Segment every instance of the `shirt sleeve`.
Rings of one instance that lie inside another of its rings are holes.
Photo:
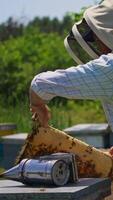
[[[69,99],[96,99],[100,100],[107,99],[113,99],[113,54],[111,55],[104,55],[102,56],[98,59],[91,61],[84,65],[80,65],[76,67],[74,67],[74,66],[64,70],[49,71],[41,73],[35,76],[33,80],[32,81],[31,86],[32,90],[40,96],[43,100],[48,101],[57,96],[65,97]]]

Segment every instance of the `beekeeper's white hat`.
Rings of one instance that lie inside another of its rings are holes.
[[[95,40],[94,33],[100,41],[106,46],[108,47],[110,53],[111,52],[113,51],[113,0],[104,0],[101,4],[88,8],[84,13],[83,18],[84,19],[79,22],[74,24],[70,33],[66,38],[64,41],[65,46],[69,53],[78,64],[85,63],[92,59],[95,59],[99,57],[103,52],[100,51],[97,40]]]

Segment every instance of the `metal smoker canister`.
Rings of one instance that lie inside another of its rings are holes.
[[[13,180],[21,182],[25,184],[35,185],[40,183],[41,184],[45,183],[54,184],[58,186],[60,186],[64,185],[68,182],[70,175],[69,165],[63,160],[59,159],[55,160],[43,160],[37,159],[39,160],[33,159],[23,159],[19,164],[15,166],[1,174],[0,175],[1,178],[10,179],[8,180]]]
[[[51,183],[59,186],[64,185],[68,182],[70,174],[70,172],[68,164],[63,160],[40,160],[30,159],[26,161],[25,162],[23,166],[22,171],[23,181],[27,183]]]

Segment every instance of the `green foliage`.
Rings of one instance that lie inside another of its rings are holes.
[[[4,172],[4,169],[2,168],[0,168],[0,174]]]
[[[66,49],[65,51],[63,40],[70,30],[73,22],[71,15],[66,14],[61,22],[58,18],[50,19],[49,17],[45,17],[41,19],[37,17],[26,26],[23,27],[22,25],[15,21],[11,18],[5,23],[0,25],[0,36],[1,40],[0,45],[0,95],[4,102],[9,102],[15,104],[19,99],[23,100],[28,94],[30,83],[34,75],[41,72],[48,70],[54,70],[60,68],[66,68],[74,64],[75,64],[68,55]],[[79,19],[81,17],[81,13],[75,15],[75,19]]]
[[[106,122],[105,116],[103,112],[103,110],[99,102],[87,101],[82,101],[80,105],[77,101],[72,100],[68,100],[66,104],[65,105],[61,102],[58,103],[60,104],[54,103],[55,104],[50,106],[51,110],[52,117],[50,123],[50,124],[59,129],[63,129],[80,123],[102,123]],[[1,123],[8,122],[12,122],[17,124],[17,132],[31,132],[32,123],[31,118],[31,114],[29,110],[29,103],[28,101],[24,101],[22,102],[18,101],[18,102],[15,106],[7,105],[8,106],[0,104],[0,112],[1,110],[0,121]]]
[[[23,30],[24,28],[23,24],[19,23],[18,22],[13,20],[14,19],[10,17],[7,21],[6,23],[2,23],[0,26],[0,41],[4,41],[9,39],[13,37],[15,37],[15,38],[23,34]]]
[[[51,107],[52,115],[51,124],[55,127],[60,129],[64,129],[64,128],[68,127],[81,123],[101,123],[106,122],[105,116],[102,108],[100,102],[96,101],[97,102],[91,101],[82,100],[80,105],[77,100],[68,100],[66,104],[59,103],[59,105],[55,104],[52,106]]]
[[[86,8],[85,7],[81,9],[80,13],[78,13],[68,12],[67,15],[71,20],[73,24],[76,22],[80,21],[82,19],[83,15],[84,12]]]
[[[36,28],[31,28],[26,30],[23,36],[17,38],[13,38],[5,42],[0,43],[0,93],[5,99],[9,99],[13,101],[24,96],[24,94],[27,94],[30,83],[34,75],[43,71],[49,70],[53,70],[57,68],[65,68],[65,66],[68,66],[72,64],[72,63],[64,47],[63,42],[63,38],[61,37],[56,33],[52,33],[48,34],[44,33],[40,33]]]
[[[71,16],[67,14],[68,15],[65,15],[61,21],[56,18],[51,19],[48,17],[44,17],[42,18],[36,17],[33,21],[29,22],[28,26],[28,28],[31,27],[35,28],[34,27],[38,28],[40,32],[49,33],[55,33],[55,32],[59,34],[60,35],[64,35],[64,32],[66,32],[70,31],[71,28],[73,23]]]
[[[63,41],[65,37],[71,29],[73,23],[80,20],[83,14],[83,10],[79,13],[69,13],[65,15],[62,21],[61,21],[56,18],[52,19],[45,17],[41,19],[37,17],[26,26],[19,26],[19,24],[10,20],[6,23],[0,26],[0,92],[0,109],[1,113],[0,118],[0,122],[15,122],[18,126],[18,131],[30,132],[31,124],[31,116],[29,110],[28,94],[29,90],[30,83],[34,76],[38,73],[49,70],[62,69],[69,67],[75,64],[68,54],[64,47]],[[105,121],[101,107],[98,102],[95,103],[83,101],[68,101],[63,98],[56,98],[51,102],[52,118],[50,123],[56,127],[61,129],[65,128],[74,124],[88,122],[101,122]]]
[[[1,115],[0,116],[0,123],[4,123],[6,122],[13,123],[17,124],[17,132],[30,132],[31,130],[31,114],[29,110],[29,103],[27,99],[26,101],[27,97],[25,100],[25,101],[21,102],[23,101],[17,101],[19,102],[15,105],[14,106],[1,103],[0,106]]]

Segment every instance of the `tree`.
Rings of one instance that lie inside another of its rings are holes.
[[[11,37],[15,37],[15,38],[23,34],[24,27],[23,24],[19,24],[18,22],[13,20],[14,19],[10,17],[7,21],[6,23],[2,23],[0,26],[0,41],[4,41],[10,39]]]

